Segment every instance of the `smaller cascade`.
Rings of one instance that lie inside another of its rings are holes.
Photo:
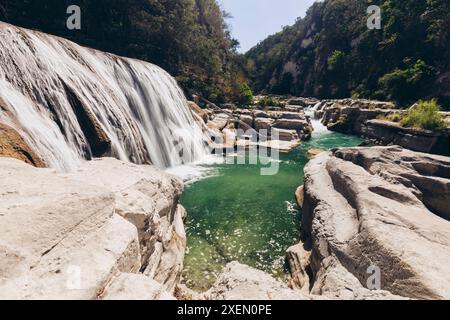
[[[314,129],[314,133],[321,133],[328,132],[328,128],[324,125],[323,125],[321,121],[322,120],[317,117],[317,112],[322,105],[322,102],[318,103],[312,107],[310,107],[305,109],[305,114],[309,116],[311,118],[311,122]]]

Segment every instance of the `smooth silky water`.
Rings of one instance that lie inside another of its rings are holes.
[[[223,268],[228,262],[237,261],[267,272],[278,278],[284,278],[286,274],[284,262],[286,249],[299,241],[299,233],[301,212],[296,203],[294,194],[296,189],[303,182],[303,168],[308,163],[307,152],[311,148],[327,149],[357,146],[362,142],[361,138],[326,131],[316,123],[316,131],[311,140],[287,154],[280,154],[278,175],[270,176],[260,176],[261,166],[255,165],[219,164],[207,166],[210,174],[207,178],[188,184],[182,198],[182,204],[186,207],[188,214],[187,222],[188,250],[185,260],[184,281],[190,288],[200,291],[206,290],[210,288]]]

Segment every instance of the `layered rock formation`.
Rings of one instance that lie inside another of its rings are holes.
[[[448,129],[443,132],[434,132],[426,130],[414,128],[405,128],[394,122],[385,120],[379,120],[378,118],[385,118],[393,114],[403,115],[405,111],[396,109],[391,103],[361,100],[355,100],[347,99],[343,100],[324,101],[317,107],[315,113],[330,130],[350,134],[355,134],[375,141],[383,145],[398,145],[416,151],[450,156],[450,130]]]
[[[309,139],[313,130],[310,119],[303,111],[303,107],[297,106],[291,106],[284,109],[276,108],[270,108],[266,111],[255,109],[221,109],[201,108],[196,104],[190,101],[190,107],[196,119],[211,138],[207,143],[214,149],[231,149],[239,145],[261,145],[281,150],[289,150],[299,145],[301,141]],[[249,135],[253,136],[252,141],[245,141]],[[266,134],[261,133],[264,129]]]
[[[138,166],[111,159],[104,159],[85,163],[75,173],[60,175],[49,169],[38,169],[14,159],[0,157],[0,297],[6,299],[160,299],[169,298],[180,278],[186,244],[183,222],[185,211],[178,203],[178,198],[183,188],[179,180],[150,166]]]
[[[302,223],[302,244],[290,250],[290,260],[293,271],[293,280],[297,286],[312,293],[343,299],[372,299],[381,298],[392,299],[400,296],[419,299],[448,299],[450,295],[450,282],[448,276],[450,261],[450,213],[448,205],[450,201],[450,158],[413,152],[397,147],[340,149],[319,155],[305,167],[304,199]],[[378,270],[380,276],[379,289],[375,277]],[[372,283],[379,290],[370,291]]]

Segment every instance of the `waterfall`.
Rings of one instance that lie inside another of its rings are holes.
[[[0,121],[14,128],[49,167],[64,171],[71,170],[83,160],[105,155],[140,164],[151,163],[161,168],[168,168],[198,160],[208,154],[203,142],[203,134],[193,117],[183,93],[173,78],[162,69],[149,63],[121,57],[82,47],[64,39],[16,27],[0,22]]]
[[[320,102],[315,105],[315,106],[305,109],[305,113],[309,116],[310,116],[312,125],[314,129],[314,133],[317,134],[328,132],[328,128],[322,124],[321,119],[317,118],[316,113],[318,110],[323,104],[324,103]]]

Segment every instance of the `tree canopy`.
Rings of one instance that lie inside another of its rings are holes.
[[[391,100],[395,101],[401,105],[407,105],[420,99],[436,97],[448,105],[450,101],[450,38],[450,0],[377,0],[370,3],[380,6],[382,15],[382,28],[371,30],[367,27],[367,12],[368,2],[349,0],[326,0],[314,4],[309,10],[305,18],[299,20],[293,25],[263,41],[246,54],[248,74],[255,91],[264,91],[269,93],[288,94],[326,98],[341,98],[350,96]]]

